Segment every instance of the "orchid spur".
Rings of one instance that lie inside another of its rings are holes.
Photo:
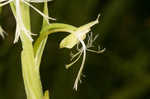
[[[20,32],[21,34],[22,32],[26,34],[24,35],[28,35],[26,36],[32,41],[33,41],[32,37],[30,36],[35,34],[32,33],[27,29],[26,28],[24,25],[23,21],[22,20],[22,13],[20,9],[21,9],[20,4],[21,3],[23,3],[29,6],[35,10],[37,12],[44,17],[45,20],[51,19],[54,20],[56,19],[50,17],[46,15],[36,8],[30,4],[30,2],[33,3],[40,3],[47,2],[47,0],[10,0],[6,1],[8,0],[0,0],[0,7],[1,7],[8,4],[12,2],[14,3],[16,10],[15,8],[16,12],[16,15],[14,15],[16,20],[16,30],[14,43],[16,43],[18,40],[20,36]],[[48,1],[52,1],[50,0],[48,0]]]

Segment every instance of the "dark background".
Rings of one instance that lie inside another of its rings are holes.
[[[99,37],[95,43],[96,45],[100,45],[102,48],[106,48],[105,52],[101,54],[97,54],[88,52],[84,70],[83,72],[85,76],[82,79],[82,84],[79,84],[78,90],[77,92],[72,89],[76,75],[81,63],[81,60],[68,70],[65,69],[65,64],[69,63],[69,56],[70,50],[66,49],[59,49],[59,43],[66,35],[66,33],[61,33],[50,35],[44,53],[40,69],[43,88],[44,90],[49,89],[50,93],[51,99],[150,99],[150,42],[150,0],[55,0],[49,4],[49,11],[51,16],[58,20],[55,22],[60,22],[77,26],[80,26],[89,22],[96,19],[97,16],[100,12],[101,16],[100,19],[100,23],[92,28],[93,34],[99,34]],[[8,34],[4,40],[0,37],[0,99],[26,99],[23,82],[21,70],[20,54],[21,50],[21,42],[16,43],[18,44],[13,44],[15,27],[15,21],[9,6],[5,6],[0,16],[0,23],[7,33]],[[37,34],[40,30],[42,19],[35,11],[31,10],[32,24],[32,31]],[[42,10],[42,4],[33,4],[37,7]]]

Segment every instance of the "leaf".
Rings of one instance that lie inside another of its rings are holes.
[[[34,45],[34,50],[35,58],[35,62],[38,69],[40,66],[42,55],[47,41],[48,37],[49,36],[45,36],[45,39],[44,37],[42,41],[41,39],[41,42],[37,44],[36,42]],[[41,31],[43,30],[44,30],[45,27],[49,25],[49,23],[47,19],[46,21],[44,17],[43,19],[43,23]],[[44,2],[44,11],[43,11],[45,15],[48,15],[48,7],[47,2]],[[39,33],[41,34],[42,32]],[[45,1],[46,1],[47,0],[45,0]]]

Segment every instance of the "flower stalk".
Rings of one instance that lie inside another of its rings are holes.
[[[22,30],[22,27],[18,27],[20,26],[16,27],[20,29],[18,29],[18,32],[16,28],[16,31],[20,34],[20,36],[22,44],[21,60],[22,62],[22,70],[24,82],[26,94],[27,95],[27,99],[42,99],[43,97],[43,92],[40,77],[39,68],[36,68],[34,56],[34,52],[32,42],[28,35],[31,35],[26,33],[29,33],[30,29],[30,15],[29,6],[25,5],[22,1],[21,3],[20,0],[15,1],[17,2],[12,2],[11,5],[12,10],[15,16],[17,24],[20,25],[25,26],[23,27],[29,31],[26,31]],[[19,10],[16,8],[20,8]],[[15,6],[16,5],[18,6]]]

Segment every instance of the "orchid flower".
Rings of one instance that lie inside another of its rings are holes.
[[[55,19],[50,17],[46,15],[36,8],[30,4],[30,2],[33,3],[31,2],[35,3],[39,3],[48,2],[45,0],[0,0],[0,7],[1,7],[8,4],[12,2],[14,2],[16,9],[16,13],[15,17],[16,21],[16,30],[14,43],[16,43],[18,40],[20,36],[20,33],[23,33],[21,32],[25,33],[30,40],[33,41],[32,37],[30,36],[34,34],[29,31],[31,30],[26,29],[26,27],[24,25],[22,18],[22,13],[20,9],[21,9],[20,5],[20,1],[21,2],[29,6],[35,10],[37,12],[44,17],[44,19],[48,20],[49,19],[55,20]],[[47,0],[50,1],[52,0]]]
[[[75,81],[73,89],[74,88],[76,91],[78,86],[79,81],[81,82],[82,71],[83,71],[84,66],[86,58],[86,51],[94,52],[97,53],[101,53],[105,51],[105,49],[103,49],[101,50],[99,46],[97,51],[89,49],[91,47],[93,47],[93,43],[96,39],[98,36],[97,34],[93,39],[92,31],[91,33],[90,30],[91,31],[91,27],[94,26],[94,25],[99,23],[99,19],[100,15],[99,14],[96,20],[82,26],[78,28],[71,34],[62,40],[60,44],[60,48],[65,48],[63,47],[71,49],[72,48],[76,45],[77,45],[77,51],[79,51],[75,54],[70,56],[72,56],[71,60],[74,60],[72,59],[77,58],[69,64],[66,65],[66,67],[67,69],[77,62],[83,54],[83,57],[81,65],[79,70]],[[86,37],[87,33],[89,33],[90,32],[90,33],[89,37],[88,35],[88,39],[87,46],[84,41],[84,40]],[[81,48],[79,48],[79,44],[81,44]]]

